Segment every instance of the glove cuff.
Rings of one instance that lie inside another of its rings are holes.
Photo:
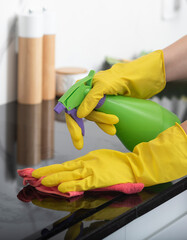
[[[131,62],[124,64],[126,63],[119,63],[124,65],[123,66],[123,71],[121,71],[121,77],[125,83],[123,88],[127,90],[124,93],[124,95],[137,98],[147,99],[155,95],[160,92],[165,88],[166,84],[166,77],[163,52],[162,50],[158,50],[153,52],[139,58]],[[119,72],[120,72],[121,68],[119,64],[117,64],[116,65],[115,70]]]
[[[144,142],[139,144],[134,148],[133,152],[136,156],[130,162],[133,171],[136,178],[136,182],[141,182],[145,184],[145,186],[151,186],[157,184],[168,182],[172,181],[185,176],[187,173],[187,136],[185,132],[181,126],[177,122],[175,125],[169,128],[161,133],[154,139],[148,142]]]

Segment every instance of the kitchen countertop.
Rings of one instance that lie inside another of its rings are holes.
[[[46,195],[42,195],[31,187],[23,187],[22,179],[17,175],[17,169],[29,167],[37,168],[41,166],[49,165],[55,163],[61,163],[79,157],[93,150],[104,148],[127,152],[127,151],[116,136],[109,136],[101,131],[93,122],[85,121],[86,136],[84,138],[84,148],[80,151],[76,150],[73,146],[65,123],[63,114],[54,117],[53,107],[56,103],[53,101],[46,101],[41,104],[33,106],[25,105],[21,105],[15,102],[0,106],[0,191],[1,195],[0,202],[0,223],[1,239],[47,239],[51,237],[55,239],[101,239],[116,231],[127,224],[149,212],[158,206],[183,192],[187,189],[187,178],[180,179],[174,182],[162,184],[153,187],[145,188],[140,194],[127,195],[120,193],[99,193],[87,192],[83,196],[70,199],[50,197]],[[186,114],[187,110],[186,95],[180,92],[178,96],[172,95],[169,89],[169,98],[156,97],[153,99],[179,115],[182,121],[187,118]]]

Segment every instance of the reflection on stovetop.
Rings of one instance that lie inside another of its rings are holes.
[[[167,183],[145,188],[141,193],[129,195],[111,192],[86,192],[83,196],[67,199],[60,197],[50,197],[46,194],[38,192],[35,188],[28,186],[22,189],[18,195],[18,197],[21,201],[28,202],[32,202],[32,204],[40,208],[55,210],[56,211],[67,212],[66,216],[61,218],[37,232],[25,238],[25,240],[36,239],[48,239],[53,236],[59,236],[59,239],[92,239],[101,239],[100,237],[96,237],[97,232],[119,219],[123,220],[124,225],[152,209],[168,199],[177,194],[176,188],[178,192],[184,190],[184,184],[187,184],[187,178],[178,182],[176,185],[172,183]]]

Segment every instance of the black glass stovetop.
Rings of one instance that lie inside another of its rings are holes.
[[[68,131],[65,122],[63,114],[55,116],[53,109],[56,100],[52,101],[45,101],[41,104],[35,105],[22,105],[15,102],[0,106],[0,205],[1,212],[0,217],[0,225],[1,239],[60,239],[102,239],[123,226],[146,213],[180,193],[184,191],[187,187],[187,178],[170,183],[163,184],[152,187],[146,188],[139,194],[127,195],[121,193],[97,192],[99,193],[87,192],[82,196],[69,199],[53,197],[41,193],[29,186],[23,188],[22,180],[17,174],[17,169],[29,167],[38,168],[38,167],[66,161],[79,157],[93,150],[104,148],[125,152],[127,151],[118,139],[114,136],[109,136],[103,132],[92,122],[85,121],[86,134],[84,138],[84,146],[83,150],[79,151],[74,148]],[[187,113],[186,86],[180,85],[169,85],[165,93],[157,96],[153,99],[178,115],[181,121],[187,119]]]

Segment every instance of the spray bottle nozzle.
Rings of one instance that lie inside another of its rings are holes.
[[[92,80],[95,73],[95,71],[93,70],[91,70],[88,75],[84,78],[78,81],[70,88],[68,90],[58,101],[58,104],[55,106],[54,111],[58,114],[64,111],[72,117],[77,123],[80,127],[82,131],[82,135],[84,136],[84,127],[83,120],[77,117],[77,109],[76,109],[81,103],[84,99],[85,97],[91,89],[92,87]]]

